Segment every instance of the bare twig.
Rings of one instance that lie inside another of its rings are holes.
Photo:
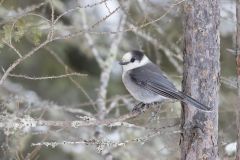
[[[10,16],[4,17],[5,20],[1,22],[0,21],[0,26],[4,24],[15,20],[20,18],[33,11],[38,9],[43,6],[47,4],[47,2],[46,1],[39,3],[39,4],[28,7],[23,10],[24,11],[14,16]]]
[[[94,108],[96,111],[96,106],[93,100],[92,99],[87,93],[81,85],[75,80],[71,77],[69,77],[70,81],[79,89],[82,91],[82,92],[87,98],[90,102],[91,104]],[[61,59],[55,52],[48,47],[45,47],[49,52],[57,61],[57,62],[63,66],[65,70],[66,74],[67,73],[72,70],[61,60]]]
[[[120,42],[122,38],[122,34],[119,34],[116,39],[112,44],[110,49],[110,53],[107,58],[105,62],[105,69],[104,67],[100,77],[100,86],[98,94],[98,100],[97,98],[98,103],[99,113],[100,119],[103,119],[105,115],[106,107],[106,102],[107,88],[109,81],[113,63],[116,59],[116,58],[118,51],[118,47]],[[122,21],[119,28],[121,29],[124,27],[126,19],[126,16],[123,16]]]
[[[33,49],[27,53],[27,54],[22,57],[21,57],[15,61],[14,62],[9,68],[8,66],[8,69],[4,73],[0,80],[0,85],[2,85],[2,84],[12,70],[19,64],[29,57],[33,55],[37,51],[43,47],[48,43],[50,42],[47,40],[45,41],[38,46]]]
[[[15,61],[14,61],[12,65],[8,67],[8,69],[4,73],[0,80],[0,85],[2,85],[3,81],[6,79],[9,74],[16,66],[29,57],[33,55],[37,51],[43,47],[48,43],[51,42],[47,40],[45,41],[38,46],[33,49],[27,53],[27,54],[22,57],[21,57]]]
[[[177,71],[178,73],[182,73],[182,69],[179,64],[177,60],[173,58],[174,53],[166,47],[161,44],[157,39],[155,39],[147,34],[146,34],[142,31],[138,30],[138,27],[136,27],[132,24],[128,24],[129,27],[133,29],[131,30],[136,34],[140,36],[151,43],[158,48],[162,49],[164,53],[167,57],[169,60],[173,65]]]
[[[95,58],[98,63],[98,64],[100,67],[101,68],[105,67],[104,66],[104,63],[102,58],[99,53],[97,49],[95,48],[94,43],[92,38],[88,32],[84,32],[84,36],[85,36],[88,42],[90,49],[91,49],[93,54]],[[83,9],[81,13],[82,13],[83,28],[86,30],[88,29],[88,25],[86,19],[86,15],[84,10]]]
[[[22,55],[21,54],[13,45],[6,42],[3,43],[5,44],[15,51],[15,52],[21,59]]]
[[[71,33],[67,35],[55,37],[54,40],[65,39],[67,39],[75,37],[81,35],[85,32],[88,32],[89,34],[104,35],[104,34],[109,35],[114,34],[112,35],[119,34],[122,32],[130,32],[135,29],[130,27],[122,30],[112,31],[100,31],[102,32],[91,30],[94,28],[102,22],[109,18],[110,16],[110,14],[108,15],[104,17],[103,18],[92,25],[87,30],[81,29],[73,33]],[[186,0],[183,0],[175,4],[172,4],[168,10],[162,15],[161,16],[146,23],[144,23],[138,26],[136,26],[137,30],[144,28],[151,24],[155,23],[159,21],[163,18],[175,7],[185,1]],[[120,9],[121,8],[120,6],[111,12],[111,15]]]
[[[110,1],[108,0],[102,0],[102,1],[91,4],[88,4],[84,6],[81,6],[80,3],[77,7],[70,9],[69,9],[58,16],[55,20],[54,24],[56,24],[60,18],[64,16],[65,15],[78,10],[81,9],[85,9],[94,7],[102,4],[106,2],[106,1]]]
[[[50,3],[51,9],[51,19],[50,26],[50,30],[48,34],[47,39],[52,40],[54,35],[54,8],[52,0],[50,0],[49,5]]]
[[[117,7],[111,12],[107,15],[92,25],[91,24],[91,29],[95,28],[96,26],[103,22],[107,19],[112,15],[118,11],[119,9],[120,11],[120,6]]]
[[[89,119],[74,121],[54,121],[48,120],[50,121],[44,120],[34,119],[29,116],[23,117],[24,118],[12,117],[8,117],[1,115],[0,116],[1,121],[0,122],[0,128],[6,128],[16,130],[21,130],[25,127],[37,127],[41,126],[56,127],[60,127],[75,128],[93,126],[104,126],[108,127],[119,126],[119,122],[120,124],[124,124],[125,123],[120,123],[141,114],[140,112],[133,112],[135,113],[130,113],[126,114],[114,119],[96,120],[89,120]]]
[[[30,80],[46,80],[50,79],[50,80],[54,79],[65,78],[72,76],[87,76],[86,74],[82,74],[78,73],[74,72],[76,73],[70,73],[59,75],[50,76],[34,77],[29,76],[25,75],[17,74],[9,74],[8,76],[12,77],[21,78],[27,79]]]
[[[100,126],[113,127],[123,127],[144,129],[146,128],[139,127],[133,124],[123,122],[131,118],[133,118],[141,114],[140,112],[136,113],[137,112],[133,113],[126,114],[117,118],[112,119],[98,120],[97,119],[86,116],[81,117],[81,120],[77,121],[47,121],[38,119],[34,119],[29,116],[24,116],[26,117],[21,118],[14,116],[9,115],[7,116],[0,116],[1,121],[0,122],[0,128],[6,128],[9,130],[15,130],[15,131],[24,129],[25,127],[29,127],[33,128],[41,126],[55,127],[74,128],[84,127],[97,126],[102,125]],[[154,129],[153,133],[148,133],[145,137],[136,138],[132,140],[127,140],[123,142],[119,143],[119,145],[110,147],[117,147],[124,146],[129,143],[134,142],[145,142],[154,137],[160,134],[162,134],[162,130],[164,128],[159,129]],[[175,132],[175,131],[172,132],[168,130],[169,131],[163,132],[168,134],[175,133],[179,133],[179,131]],[[53,144],[57,144],[59,142],[53,142]],[[167,127],[163,127],[165,128],[169,128]],[[168,102],[170,101],[165,101]],[[152,128],[147,128],[150,129]],[[7,132],[10,133],[12,132]],[[77,142],[79,141],[74,141]],[[72,143],[75,144],[77,143]]]
[[[49,146],[54,148],[55,147],[59,145],[63,145],[68,144],[73,145],[80,144],[91,145],[95,145],[99,146],[100,145],[104,145],[104,147],[110,147],[114,148],[126,146],[127,144],[135,142],[136,143],[143,143],[148,141],[154,137],[158,136],[161,134],[178,134],[182,132],[174,127],[178,126],[175,123],[174,125],[163,127],[156,129],[146,135],[142,137],[135,138],[128,140],[123,141],[121,142],[117,142],[95,139],[83,139],[80,141],[72,141],[54,142],[48,142],[32,143],[32,146],[44,146],[48,147]]]

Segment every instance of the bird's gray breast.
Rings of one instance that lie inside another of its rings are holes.
[[[124,84],[126,88],[134,98],[141,102],[146,103],[150,103],[160,101],[163,99],[165,99],[166,98],[162,96],[155,93],[151,91],[149,91],[143,88],[137,84],[131,79],[130,74],[131,71],[126,71],[128,72],[123,73],[122,78]]]

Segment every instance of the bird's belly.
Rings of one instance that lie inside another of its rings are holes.
[[[133,82],[132,81],[129,76],[125,75],[123,75],[122,80],[123,78],[123,82],[126,88],[134,98],[141,102],[146,103],[144,104],[151,103],[161,101],[161,100],[166,99],[166,98],[153,92],[147,90],[143,88],[142,88],[138,85]]]

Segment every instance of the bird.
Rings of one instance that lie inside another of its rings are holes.
[[[184,103],[190,104],[198,109],[202,111],[210,111],[211,108],[201,103],[195,99],[180,91],[175,87],[173,83],[169,80],[163,71],[155,64],[141,51],[134,50],[124,54],[119,62],[123,70],[122,75],[122,79],[123,83],[128,91],[136,100],[141,101],[138,105],[133,108],[133,111],[138,109],[139,105],[147,105],[152,104],[156,102],[160,102],[166,99],[178,100]]]

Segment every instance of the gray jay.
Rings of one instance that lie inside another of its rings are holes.
[[[123,71],[122,76],[122,80],[126,88],[135,99],[139,101],[143,104],[150,104],[156,102],[160,102],[164,99],[168,98],[182,101],[182,102],[191,104],[197,108],[201,110],[207,111],[211,109],[210,108],[202,104],[196,100],[176,89],[172,82],[166,77],[159,67],[150,61],[146,55],[145,55],[140,51],[133,50],[135,51],[128,52],[124,54],[121,61],[120,60],[120,65],[122,65]]]

